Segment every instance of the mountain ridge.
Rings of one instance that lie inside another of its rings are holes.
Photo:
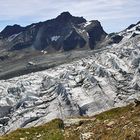
[[[88,46],[92,49],[96,46],[96,41],[98,42],[102,40],[107,34],[103,31],[103,29],[100,24],[99,21],[91,21],[91,27],[88,26],[87,31],[84,25],[88,21],[82,17],[77,17],[73,16],[68,12],[64,12],[60,14],[60,15],[53,19],[42,22],[32,24],[25,27],[21,27],[20,25],[7,26],[0,34],[2,39],[3,38],[7,38],[13,35],[17,35],[10,40],[11,50],[18,50],[23,49],[27,47],[32,47],[38,50],[40,50],[47,49],[49,52],[49,46],[51,46],[50,50],[51,49],[59,50],[62,48],[67,51],[67,50],[71,50],[76,48],[77,46],[84,47],[88,42],[88,35],[89,37],[89,42]],[[17,36],[21,36],[20,38],[24,41],[17,40],[17,42],[13,44],[12,40],[13,38],[17,38]],[[65,39],[67,42],[69,41],[73,41],[74,47],[66,46],[70,43],[65,43]],[[73,31],[77,33],[68,38]],[[96,37],[96,34],[98,30],[98,34]],[[28,40],[23,38],[27,38],[28,35]],[[22,37],[20,34],[23,34]],[[84,34],[81,32],[85,32]],[[91,32],[93,33],[91,36]],[[80,39],[79,41],[78,39],[79,37]],[[95,34],[94,36],[92,35]]]

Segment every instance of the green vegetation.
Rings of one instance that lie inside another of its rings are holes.
[[[130,110],[134,110],[133,109],[132,105],[127,105],[129,106],[122,107],[114,108],[108,111],[106,111],[97,115],[95,115],[96,118],[100,120],[110,119],[114,118],[112,119],[118,118],[125,114],[125,113],[128,114],[128,112],[132,111]]]
[[[0,138],[0,140],[62,140],[64,139],[63,136],[62,132],[63,128],[63,121],[59,119],[56,119],[46,124],[41,126],[28,128],[24,129],[18,129],[15,131],[7,135],[4,135],[6,136]]]
[[[23,129],[19,129],[15,131],[0,138],[0,140],[80,140],[80,138],[86,140],[140,140],[140,106],[129,105],[125,107],[115,108],[110,110],[99,114],[92,117],[68,118],[71,120],[79,121],[79,123],[75,122],[75,124],[73,124],[73,123],[69,126],[64,125],[62,120],[56,119],[46,124],[41,126]]]

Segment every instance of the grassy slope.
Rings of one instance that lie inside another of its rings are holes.
[[[80,138],[86,140],[136,140],[140,140],[140,106],[134,107],[130,104],[129,106],[118,108],[113,109],[102,113],[93,117],[87,118],[79,121],[79,123],[73,124],[70,126],[65,127],[63,131],[63,123],[60,119],[56,119],[42,126],[29,128],[25,129],[19,129],[1,138],[0,139],[1,140],[64,140],[80,140]],[[24,138],[25,139],[20,139],[20,138]]]
[[[84,123],[80,126],[76,126],[70,127],[66,129],[67,133],[67,140],[71,140],[71,139],[75,140],[79,140],[80,138],[80,136],[84,138],[85,136],[87,139],[94,140],[140,140],[140,106],[134,107],[131,105],[128,106],[119,108],[116,108],[102,113],[93,117],[97,118],[94,120],[96,121],[92,121],[82,122]]]
[[[45,125],[39,126],[38,127],[34,127],[23,129],[18,129],[15,131],[7,135],[4,135],[6,136],[0,138],[0,140],[62,140],[64,139],[63,136],[62,132],[63,128],[63,121],[59,119],[56,119],[50,122]]]

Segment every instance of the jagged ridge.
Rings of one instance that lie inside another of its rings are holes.
[[[88,23],[83,17],[76,17],[72,16],[69,12],[64,12],[54,19],[43,22],[33,24],[26,27],[22,27],[18,25],[11,26],[7,26],[0,34],[2,39],[3,38],[7,38],[5,42],[5,39],[4,42],[10,51],[19,50],[32,47],[38,50],[46,50],[49,52],[61,50],[67,51],[73,49],[86,47],[93,49],[95,48],[97,43],[103,40],[107,34],[105,32],[98,21],[92,21]],[[73,42],[72,44],[70,43]]]

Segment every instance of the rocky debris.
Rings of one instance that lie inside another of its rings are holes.
[[[110,41],[110,44],[115,43],[119,43],[123,38],[124,37],[117,34],[115,34],[110,37],[112,41],[111,43]]]
[[[25,138],[20,138],[20,140],[25,140]]]
[[[64,121],[64,123],[65,127],[69,127],[73,125],[78,126],[82,125],[83,122],[89,121],[93,121],[97,118],[66,118]]]
[[[135,105],[135,107],[136,107],[140,105],[140,100],[135,99],[134,101]]]
[[[3,61],[9,58],[9,56],[7,55],[2,55],[1,57],[0,55],[0,60]]]
[[[12,107],[7,105],[3,106],[0,106],[0,118],[7,116],[10,114]]]
[[[4,118],[0,118],[0,124],[2,125],[6,125],[10,119],[9,117],[2,117]]]
[[[92,133],[90,132],[86,132],[88,133],[81,133],[80,138],[80,140],[87,140],[91,138]]]
[[[107,124],[108,127],[112,127],[115,123],[116,122],[112,121]]]

